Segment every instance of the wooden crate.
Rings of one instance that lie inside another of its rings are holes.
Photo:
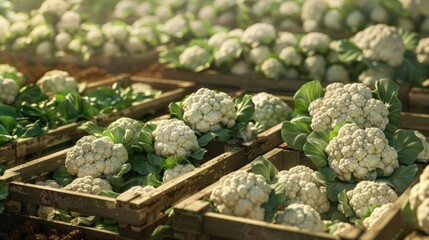
[[[128,75],[123,74],[112,78],[88,84],[88,88],[94,88],[102,86],[109,86],[116,82],[120,82],[124,87],[129,86],[134,83],[142,83],[151,85],[152,87],[164,91],[161,95],[154,99],[149,99],[139,102],[133,103],[133,105],[125,109],[107,114],[100,114],[91,120],[100,125],[106,125],[121,117],[141,117],[147,114],[162,110],[166,110],[169,103],[180,99],[192,90],[194,86],[192,83],[173,80],[155,79],[144,77],[138,77],[134,76],[130,78]],[[0,146],[0,164],[5,164],[9,167],[15,166],[25,161],[29,155],[37,153],[42,150],[53,147],[84,136],[86,133],[77,129],[84,121],[80,121],[76,123],[71,123],[51,130],[47,133],[38,137],[21,139],[13,143],[10,143]]]
[[[135,238],[147,237],[148,229],[153,229],[155,223],[162,219],[164,210],[171,206],[176,202],[192,194],[214,182],[224,175],[239,168],[247,163],[257,155],[265,153],[282,142],[280,132],[281,126],[280,124],[258,135],[258,139],[235,146],[229,152],[224,152],[225,145],[218,143],[212,143],[207,147],[206,162],[194,171],[162,185],[146,196],[137,196],[133,194],[123,195],[117,199],[78,193],[31,184],[31,182],[52,172],[58,167],[64,164],[67,149],[55,153],[6,170],[4,176],[0,177],[0,182],[7,182],[9,189],[7,213],[26,214],[26,204],[49,206],[60,208],[82,213],[86,215],[93,215],[115,219],[119,224],[119,234],[126,237]],[[232,146],[227,146],[229,150]]]
[[[178,239],[258,239],[262,240],[281,239],[288,237],[292,239],[337,239],[333,236],[326,233],[320,233],[301,230],[297,228],[273,224],[265,222],[215,213],[210,211],[210,203],[206,200],[210,195],[217,183],[215,183],[175,205],[174,207],[173,224]],[[363,229],[353,228],[343,234],[340,239],[392,239],[400,234],[404,226],[400,214],[399,209],[410,190],[409,187],[394,204],[393,208],[373,229],[366,231]],[[269,160],[279,169],[288,169],[294,166],[303,165],[314,168],[311,160],[304,156],[302,152],[290,150],[284,145],[263,155]],[[251,168],[250,164],[240,169],[249,172]],[[425,167],[419,164],[419,169],[421,170]]]
[[[293,95],[300,87],[308,81],[296,79],[269,80],[260,74],[255,73],[251,73],[243,75],[224,74],[214,70],[208,70],[198,73],[174,68],[168,65],[162,67],[162,77],[166,78],[183,80],[184,81],[191,81],[200,84],[211,86],[221,86],[252,91],[265,91],[273,93],[277,93]],[[400,89],[398,96],[402,102],[403,106],[403,110],[418,113],[424,113],[429,114],[429,90],[412,88],[409,86],[404,84],[400,85]],[[323,81],[321,83],[324,87],[330,83]]]

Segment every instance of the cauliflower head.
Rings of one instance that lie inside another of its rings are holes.
[[[211,58],[211,53],[209,50],[197,45],[192,45],[194,46],[187,47],[179,56],[179,63],[185,68],[194,71],[200,71],[205,69],[208,67],[210,56]]]
[[[279,59],[283,61],[286,66],[293,66],[297,67],[301,65],[302,63],[302,55],[293,47],[289,46],[282,49],[279,54]]]
[[[325,76],[326,61],[323,56],[319,55],[308,56],[304,61],[304,67],[308,73],[308,74],[311,79],[319,80],[323,79],[324,74]]]
[[[376,127],[384,130],[389,121],[388,119],[389,111],[385,104],[380,100],[372,98],[372,94],[370,89],[364,85],[359,83],[346,84],[340,83],[332,83],[326,87],[325,97],[314,100],[309,106],[309,112],[312,119],[311,128],[314,130],[322,130],[329,131],[338,123],[347,120],[351,120],[361,127]]]
[[[286,71],[287,71],[281,60],[272,57],[267,59],[262,63],[260,67],[260,71],[264,74],[264,76],[270,79],[278,80],[285,76]]]
[[[426,167],[423,171],[419,178],[420,179],[420,183],[421,182],[429,180],[429,167]]]
[[[74,31],[79,29],[80,27],[81,19],[79,13],[74,11],[66,11],[61,17],[59,22],[57,24],[57,28],[60,29],[64,29],[68,31]]]
[[[232,98],[225,93],[221,92],[217,93],[207,88],[200,88],[199,90],[193,93],[182,103],[184,111],[183,117],[185,121],[189,123],[192,129],[204,133],[217,130],[222,127],[231,128],[235,125],[235,121],[237,118],[237,112]]]
[[[398,31],[395,27],[388,26],[384,24],[378,24],[376,25],[372,25],[359,32],[354,36],[353,41],[363,52],[364,57],[372,60],[379,61],[383,61],[394,67],[401,65],[403,61],[406,49],[403,41]]]
[[[246,29],[241,37],[241,41],[246,44],[253,46],[259,44],[268,44],[272,42],[276,37],[276,31],[274,27],[272,25],[264,23],[257,23],[255,24],[250,26]]]
[[[19,72],[16,68],[10,65],[6,64],[0,64],[0,77],[7,78],[9,78],[13,80],[20,86],[22,86],[25,82],[26,80],[23,74],[24,73]]]
[[[112,129],[117,127],[121,128],[125,130],[125,138],[126,142],[135,143],[137,143],[138,139],[138,135],[144,125],[144,123],[140,121],[130,118],[126,117],[122,117],[108,125],[108,129]]]
[[[234,137],[240,139],[241,139],[245,142],[255,139],[257,137],[258,133],[259,132],[257,127],[254,123],[250,122],[246,125],[246,127],[237,132]]]
[[[228,33],[224,32],[220,32],[213,34],[208,40],[208,44],[213,47],[216,48],[220,48],[224,41],[227,40],[228,37]]]
[[[95,178],[91,176],[87,176],[83,177],[77,178],[76,179],[62,189],[73,191],[76,192],[98,195],[101,191],[110,191],[113,189],[112,188],[108,181],[104,179],[96,178]]]
[[[97,177],[103,174],[106,176],[110,176],[116,174],[124,163],[128,161],[128,154],[126,149],[123,144],[114,144],[109,138],[105,137],[97,138],[93,136],[84,136],[67,152],[66,156],[65,165],[68,172],[72,175],[77,175],[78,178],[88,176]]]
[[[286,204],[297,203],[301,203],[309,206],[315,210],[320,213],[324,213],[328,211],[330,207],[330,203],[327,197],[326,193],[326,189],[318,180],[316,176],[316,172],[309,168],[305,166],[297,166],[287,170],[279,171],[275,179],[276,183],[283,185],[285,187],[286,199]]]
[[[392,76],[392,74],[389,70],[380,68],[369,68],[361,73],[358,77],[358,81],[366,85],[373,85],[377,81],[384,78],[389,78],[389,80]]]
[[[174,168],[168,169],[164,172],[163,179],[163,183],[170,181],[178,177],[190,172],[194,170],[196,168],[191,164],[177,164]]]
[[[265,60],[269,58],[271,54],[270,48],[269,47],[264,45],[260,45],[260,46],[253,48],[250,50],[249,55],[250,60],[256,65],[258,65],[262,64]]]
[[[428,171],[426,167],[425,172],[426,177],[422,181],[416,184],[411,190],[409,197],[409,201],[411,210],[416,214],[417,218],[418,224],[422,230],[429,234],[429,220],[428,216],[429,212],[429,180],[427,180]],[[422,176],[421,179],[422,180]]]
[[[62,91],[62,90],[71,89],[77,90],[77,83],[75,79],[67,72],[59,70],[52,70],[47,72],[37,81],[37,85],[39,85],[43,92],[46,93],[54,93]]]
[[[261,205],[267,202],[271,191],[271,187],[262,176],[240,170],[229,174],[221,178],[216,186],[213,190],[210,196],[210,199],[214,204],[220,213],[235,216],[259,220],[263,220],[265,213]]]
[[[326,148],[326,152],[328,156],[329,167],[337,173],[338,178],[344,181],[350,181],[352,176],[359,180],[373,180],[372,173],[378,169],[382,170],[384,176],[390,176],[399,165],[397,153],[395,149],[387,144],[389,143],[382,130],[375,128],[366,128],[365,130],[360,128],[354,123],[349,123],[341,127],[338,133],[338,135],[331,140]]]
[[[329,229],[329,233],[335,236],[339,237],[344,233],[348,231],[348,229],[353,228],[353,227],[354,226],[349,223],[343,222],[339,222],[337,223],[336,223],[332,226]]]
[[[322,53],[327,51],[331,42],[331,38],[326,34],[317,32],[312,32],[307,34],[300,40],[299,45],[302,50],[304,53],[317,52],[322,52]]]
[[[377,208],[373,211],[369,217],[365,218],[363,223],[366,229],[371,229],[377,222],[378,221],[383,218],[386,213],[390,211],[390,210],[393,205],[392,203],[387,203]]]
[[[429,37],[425,37],[427,38],[421,38],[419,41],[415,51],[416,51],[417,58],[420,63],[426,65],[424,66],[428,66],[429,64]]]
[[[341,82],[348,81],[349,79],[349,75],[347,69],[342,65],[338,64],[334,64],[329,67],[326,72],[326,81],[331,82]]]
[[[221,65],[225,63],[229,63],[231,62],[237,57],[241,54],[242,47],[238,39],[234,38],[231,38],[226,40],[221,44],[220,48],[215,51],[214,58],[216,65],[220,66]]]
[[[154,140],[154,148],[157,155],[165,157],[176,156],[181,156],[186,157],[191,155],[192,151],[199,149],[197,138],[194,131],[181,120],[161,120],[157,125],[156,129],[152,133]]]
[[[19,91],[19,87],[17,83],[13,80],[9,78],[0,77],[0,103],[9,105],[13,103],[15,100],[17,96]]]
[[[324,231],[324,225],[319,213],[314,209],[311,206],[300,203],[294,203],[286,207],[284,211],[276,215],[274,222],[279,224],[296,227],[303,229],[314,231]]]
[[[382,205],[395,202],[398,196],[386,183],[382,183],[370,181],[360,181],[353,190],[349,190],[346,194],[350,205],[357,217],[361,218],[367,211],[371,205]]]
[[[252,99],[255,105],[255,111],[252,117],[254,121],[263,125],[264,129],[268,129],[281,122],[285,121],[292,112],[292,109],[283,101],[280,98],[273,95],[265,92],[261,92],[253,96]]]
[[[294,34],[287,32],[281,32],[275,41],[274,46],[273,48],[275,53],[279,54],[281,51],[282,50],[287,47],[297,47],[298,45],[298,41]]]

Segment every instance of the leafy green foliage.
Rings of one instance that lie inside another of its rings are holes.
[[[63,187],[67,185],[72,182],[74,178],[67,170],[65,166],[66,165],[63,165],[59,167],[54,171],[52,176],[59,185]]]
[[[249,122],[255,110],[255,106],[252,100],[252,96],[248,94],[245,94],[245,95],[237,97],[236,96],[233,100],[236,107],[237,117],[235,126],[231,129],[234,131],[237,131],[245,128]]]
[[[301,87],[295,94],[293,98],[294,102],[294,110],[293,115],[294,117],[305,116],[309,116],[309,113],[308,108],[311,102],[317,99],[318,98],[323,97],[325,91],[319,81],[311,81],[307,83],[301,86]]]
[[[290,148],[297,150],[303,150],[303,148],[307,140],[308,135],[312,132],[309,121],[299,121],[296,119],[292,119],[294,120],[283,122],[282,128],[281,131],[282,139],[287,143]]]
[[[398,154],[398,159],[399,163],[407,165],[413,164],[417,158],[420,153],[424,148],[419,138],[415,134],[413,130],[408,130],[400,129],[395,132],[389,144],[391,146],[395,148]]]
[[[340,43],[338,53],[340,61],[348,63],[350,62],[361,61],[364,59],[362,50],[351,41],[352,40],[346,39],[344,39],[340,41]]]
[[[338,201],[338,197],[339,193],[345,190],[347,191],[353,189],[356,185],[356,183],[343,182],[343,181],[336,179],[332,181],[329,181],[322,173],[318,172],[316,172],[316,174],[318,178],[323,184],[326,188],[326,192],[329,200],[334,201]]]
[[[172,226],[166,225],[159,225],[154,231],[151,235],[150,239],[153,240],[167,240],[176,239],[174,236],[174,230]]]
[[[422,87],[422,80],[424,75],[424,71],[425,71],[423,67],[418,61],[416,55],[413,51],[409,50],[407,50],[404,56],[404,59],[402,63],[395,71],[395,72],[394,76],[402,82],[410,85],[413,87],[418,87],[418,88]]]
[[[312,133],[308,135],[307,140],[307,142],[305,143],[303,148],[305,155],[311,159],[313,163],[317,168],[321,168],[327,165],[328,164],[327,155],[325,151],[326,148],[329,143],[329,137],[330,137],[328,133],[324,131],[313,131]]]
[[[382,182],[386,183],[391,186],[395,189],[395,192],[399,193],[399,194],[403,192],[414,182],[416,174],[418,170],[418,169],[417,165],[413,164],[414,165],[402,166],[401,166],[394,170],[394,172],[387,178],[379,178],[375,180],[378,182]]]
[[[267,182],[271,183],[275,180],[274,179],[278,172],[278,169],[268,160],[262,156],[260,156],[251,162],[252,172],[259,175],[263,176],[267,181]]]
[[[346,193],[346,191],[344,188],[338,195],[338,200],[341,207],[344,213],[344,215],[348,218],[356,216],[352,208],[349,203]]]
[[[399,87],[396,83],[391,80],[386,79],[382,79],[377,81],[375,85],[375,89],[373,92],[373,97],[380,100],[387,106],[389,113],[388,117],[389,121],[388,125],[386,127],[385,132],[393,135],[398,128],[400,118],[400,114],[402,109],[402,104],[398,97]]]

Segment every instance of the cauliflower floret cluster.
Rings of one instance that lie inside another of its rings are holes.
[[[12,104],[15,100],[18,94],[19,88],[18,84],[13,80],[9,78],[0,77],[0,103],[5,104]]]
[[[308,205],[320,213],[324,213],[328,211],[330,207],[330,204],[326,194],[326,189],[318,180],[316,176],[316,172],[309,168],[305,166],[297,166],[288,170],[284,170],[279,172],[276,176],[275,182],[282,185],[285,189],[286,197],[286,204],[296,203],[300,203]]]
[[[237,117],[236,109],[232,98],[225,93],[221,92],[217,93],[207,88],[200,88],[199,90],[193,93],[183,101],[183,106],[184,112],[183,116],[184,120],[190,124],[192,129],[204,133],[217,130],[222,127],[231,128],[235,125],[235,121]]]
[[[247,126],[236,133],[235,138],[241,139],[245,142],[255,139],[257,136],[259,131],[255,124],[251,122],[250,122],[246,125]]]
[[[377,208],[373,211],[369,217],[365,218],[363,223],[366,229],[371,229],[377,222],[378,221],[383,218],[386,213],[390,211],[390,210],[393,205],[392,203],[387,203],[389,204],[385,204]]]
[[[0,64],[0,76],[4,78],[9,78],[14,80],[17,84],[22,86],[23,83],[24,85],[25,79],[23,73],[19,72],[16,68],[10,65],[6,64]]]
[[[324,225],[319,213],[314,209],[311,206],[300,203],[295,203],[290,205],[282,212],[276,215],[274,222],[279,224],[296,227],[303,229],[314,231],[324,231]]]
[[[398,196],[386,183],[382,183],[370,181],[360,181],[353,190],[349,190],[346,194],[350,205],[357,217],[361,218],[367,211],[371,205],[382,205],[395,202]]]
[[[216,48],[220,48],[220,47],[223,43],[228,37],[228,33],[224,32],[220,32],[213,34],[208,40],[208,44],[213,47]]]
[[[116,174],[123,164],[128,161],[128,156],[127,151],[123,144],[114,144],[109,138],[105,137],[97,138],[93,136],[85,136],[77,141],[76,145],[69,150],[66,155],[65,165],[68,172],[73,175],[77,175],[77,177],[83,177],[88,176],[97,177],[103,174],[106,176],[110,176]]]
[[[427,234],[429,234],[429,217],[428,219],[429,213],[429,168],[426,167],[423,173],[420,177],[420,182],[415,185],[411,190],[409,197],[410,208],[416,215],[419,227]]]
[[[422,152],[418,155],[418,158],[427,159],[429,159],[429,142],[427,141],[425,136],[421,133],[417,131],[414,131],[414,132],[416,135],[422,142],[424,148]]]
[[[200,71],[206,68],[207,65],[210,57],[211,56],[211,52],[206,49],[202,47],[197,45],[193,45],[185,49],[179,56],[179,62],[184,68],[195,71]]]
[[[375,82],[381,79],[386,78],[390,79],[391,78],[391,74],[389,70],[380,68],[369,68],[361,73],[358,77],[358,81],[366,85],[371,85],[375,84]]]
[[[329,131],[338,123],[347,120],[351,120],[360,126],[365,127],[376,127],[384,130],[389,121],[388,119],[389,111],[382,101],[372,98],[372,94],[370,89],[364,85],[359,83],[348,84],[338,83],[332,83],[326,87],[325,97],[314,100],[309,106],[309,112],[312,118],[311,128],[314,130],[322,130]]]
[[[326,148],[330,168],[336,172],[339,179],[346,181],[350,181],[352,176],[359,180],[368,180],[373,179],[372,172],[378,169],[382,170],[384,176],[388,176],[392,174],[395,168],[399,167],[396,150],[388,144],[388,140],[381,129],[375,128],[366,128],[365,130],[360,128],[354,123],[349,124],[345,124],[339,131],[337,136],[331,140]]]
[[[326,81],[331,82],[339,82],[348,81],[349,79],[349,77],[347,69],[342,65],[338,64],[334,64],[329,67],[326,72]]]
[[[277,124],[286,120],[293,110],[283,101],[279,98],[271,94],[265,92],[261,92],[253,96],[252,99],[255,105],[255,111],[252,117],[254,121],[263,125],[264,129],[270,128]]]
[[[272,42],[276,37],[276,33],[275,29],[272,25],[264,23],[256,23],[246,29],[241,37],[242,42],[252,46],[259,43],[264,44],[268,44]]]
[[[261,64],[260,69],[260,70],[264,75],[265,76],[270,79],[278,80],[284,76],[285,76],[286,72],[286,69],[282,63],[282,61],[276,58],[274,58],[272,57],[267,59]]]
[[[77,90],[77,83],[75,79],[67,72],[59,70],[53,70],[47,72],[37,81],[37,85],[39,85],[43,92],[48,93],[54,93],[59,92],[66,89],[72,89]]]
[[[97,195],[102,191],[110,191],[113,189],[112,188],[108,181],[104,179],[96,178],[95,178],[91,176],[84,176],[86,177],[77,178],[71,182],[71,183],[64,187],[65,190],[68,190],[76,192],[85,193],[96,195]]]
[[[287,32],[281,32],[276,40],[273,48],[275,53],[279,54],[281,51],[282,50],[287,47],[294,47],[298,46],[298,41],[294,34]]]
[[[69,7],[69,3],[67,1],[63,0],[48,0],[43,2],[39,9],[39,12],[42,14],[51,14],[61,17],[64,13]]]
[[[211,194],[210,199],[214,204],[220,213],[235,216],[259,220],[263,220],[265,215],[264,210],[261,205],[267,202],[269,198],[269,194],[271,190],[270,186],[266,181],[263,176],[239,170],[221,178]]]
[[[255,64],[258,65],[262,64],[262,62],[263,62],[270,57],[271,53],[270,48],[264,45],[260,45],[260,46],[254,48],[250,50],[249,55],[250,60]]]
[[[304,31],[309,32],[317,30],[318,24],[322,19],[323,15],[328,7],[329,7],[327,3],[323,0],[306,0],[302,6],[301,11],[301,18],[303,22],[303,25]]]
[[[331,42],[331,40],[329,36],[323,33],[316,32],[312,32],[307,34],[300,40],[299,45],[302,50],[304,53],[317,52],[323,52],[327,51]]]
[[[420,63],[426,65],[426,66],[429,65],[429,37],[425,37],[427,38],[421,38],[419,41],[415,51],[416,51],[417,58]]]
[[[164,172],[163,179],[163,181],[164,183],[172,180],[178,177],[190,172],[194,170],[196,168],[191,164],[177,164],[174,168],[168,169]]]
[[[215,63],[218,65],[222,65],[223,63],[227,63],[231,61],[238,56],[241,52],[241,45],[238,39],[234,38],[233,38],[225,40],[221,45],[220,47],[217,51],[216,50],[214,55]]]
[[[283,61],[286,66],[300,66],[302,62],[302,57],[300,53],[293,47],[291,47],[289,46],[282,49],[279,54],[279,59]]]
[[[117,127],[121,128],[125,130],[125,139],[127,142],[136,143],[138,140],[138,135],[144,125],[144,123],[140,121],[130,118],[126,117],[122,117],[108,125],[108,129],[112,129]]]
[[[353,39],[356,45],[363,51],[363,55],[367,58],[373,60],[379,61],[383,61],[394,67],[401,65],[403,61],[404,55],[406,49],[402,39],[398,31],[395,27],[388,26],[384,24],[380,24],[376,25],[372,25],[361,31],[356,34]]]
[[[343,222],[339,222],[337,223],[336,223],[329,228],[329,233],[333,235],[338,237],[342,235],[342,234],[346,232],[351,228],[354,226],[349,223]]]
[[[136,186],[132,187],[126,191],[120,194],[122,195],[130,193],[130,192],[136,194],[143,196],[147,194],[155,189],[153,186]]]
[[[164,120],[159,122],[156,128],[152,134],[154,138],[154,147],[157,155],[165,157],[176,156],[181,156],[185,157],[190,156],[193,151],[199,148],[197,138],[193,130],[182,121],[178,120]]]
[[[306,58],[304,62],[304,66],[306,70],[308,73],[309,77],[315,80],[321,80],[325,74],[326,62],[323,56],[319,55],[314,55]]]
[[[57,24],[57,28],[60,29],[64,29],[68,31],[74,31],[78,29],[79,29],[81,21],[79,13],[78,13],[74,11],[66,11],[61,17],[60,21]]]

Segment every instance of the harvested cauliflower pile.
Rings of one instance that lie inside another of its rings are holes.
[[[326,188],[317,180],[316,172],[309,168],[305,166],[300,165],[292,168],[288,170],[281,171],[276,175],[275,182],[282,185],[285,189],[286,199],[286,204],[288,205],[292,203],[302,203],[308,205],[318,212],[320,213],[324,213],[328,211],[330,207],[330,203],[327,197],[326,192]]]
[[[130,118],[126,117],[122,117],[108,125],[108,129],[112,129],[118,127],[119,127],[125,130],[125,138],[126,142],[137,143],[138,139],[138,133],[140,132],[144,125],[144,123],[140,121]]]
[[[65,190],[68,190],[76,192],[85,193],[96,195],[97,195],[102,191],[110,191],[113,189],[112,188],[108,181],[104,179],[96,178],[95,178],[91,176],[84,176],[86,177],[77,178],[71,182],[71,183],[64,187]]]
[[[295,203],[290,205],[282,212],[276,215],[274,222],[279,224],[296,227],[303,229],[315,231],[324,231],[324,225],[319,213],[314,209],[311,206],[299,203]]]
[[[291,113],[292,109],[284,102],[280,98],[268,93],[262,92],[253,96],[252,99],[255,105],[255,111],[252,117],[253,120],[258,123],[263,125],[264,129],[270,128],[281,122],[285,121]]]
[[[191,164],[177,164],[174,168],[168,169],[164,172],[163,179],[163,183],[170,181],[176,178],[194,170],[196,168]]]
[[[37,85],[39,85],[43,92],[46,93],[54,93],[69,89],[72,89],[77,90],[77,83],[75,79],[67,72],[59,70],[54,70],[46,72],[37,82]]]
[[[93,136],[83,136],[67,153],[65,163],[66,168],[69,173],[78,177],[83,177],[88,176],[97,177],[103,174],[106,176],[112,176],[118,172],[123,164],[128,161],[128,154],[126,149],[123,144],[114,144],[109,138],[105,137],[97,138]]]
[[[393,27],[383,24],[378,24],[376,25],[372,25],[363,30],[359,32],[355,35],[353,40],[358,47],[363,50],[363,54],[366,58],[377,61],[383,61],[394,67],[401,65],[403,61],[406,49],[400,34],[399,33],[397,28]]]
[[[196,136],[193,130],[182,121],[178,120],[163,120],[158,123],[156,128],[152,134],[154,137],[154,147],[157,155],[165,157],[175,156],[179,156],[186,157],[191,155],[192,151],[197,150],[199,147]]]
[[[199,90],[193,93],[183,101],[183,106],[184,112],[183,116],[184,120],[190,124],[193,130],[205,133],[218,130],[223,126],[227,128],[232,128],[235,124],[235,120],[237,119],[237,115],[233,99],[225,93],[221,92],[217,93],[207,88],[200,88]]]
[[[323,98],[316,99],[309,106],[309,112],[312,118],[311,128],[314,130],[321,130],[330,131],[336,124],[347,120],[351,120],[361,127],[375,127],[384,130],[389,121],[388,117],[389,111],[383,102],[377,99],[372,98],[372,94],[370,89],[364,85],[359,83],[348,84],[338,83],[332,83],[326,87],[326,92]]]
[[[268,201],[271,188],[264,178],[263,176],[239,170],[223,177],[219,181],[217,185],[213,190],[211,194],[210,199],[214,204],[220,213],[235,216],[259,220],[263,220],[265,213],[261,205]]]
[[[394,202],[398,197],[394,190],[389,187],[386,183],[381,183],[370,181],[362,181],[357,184],[355,188],[346,192],[347,197],[350,205],[354,212],[357,217],[361,218],[367,211],[371,205],[382,205]],[[342,211],[341,206],[340,209]]]
[[[383,132],[377,128],[370,128],[362,129],[353,123],[346,124],[340,128],[338,135],[331,140],[326,148],[330,168],[334,170],[340,180],[349,181],[353,177],[359,180],[369,180],[374,178],[370,173],[378,169],[382,170],[384,176],[388,176],[392,174],[395,168],[399,167],[396,150],[387,143],[389,143]]]

